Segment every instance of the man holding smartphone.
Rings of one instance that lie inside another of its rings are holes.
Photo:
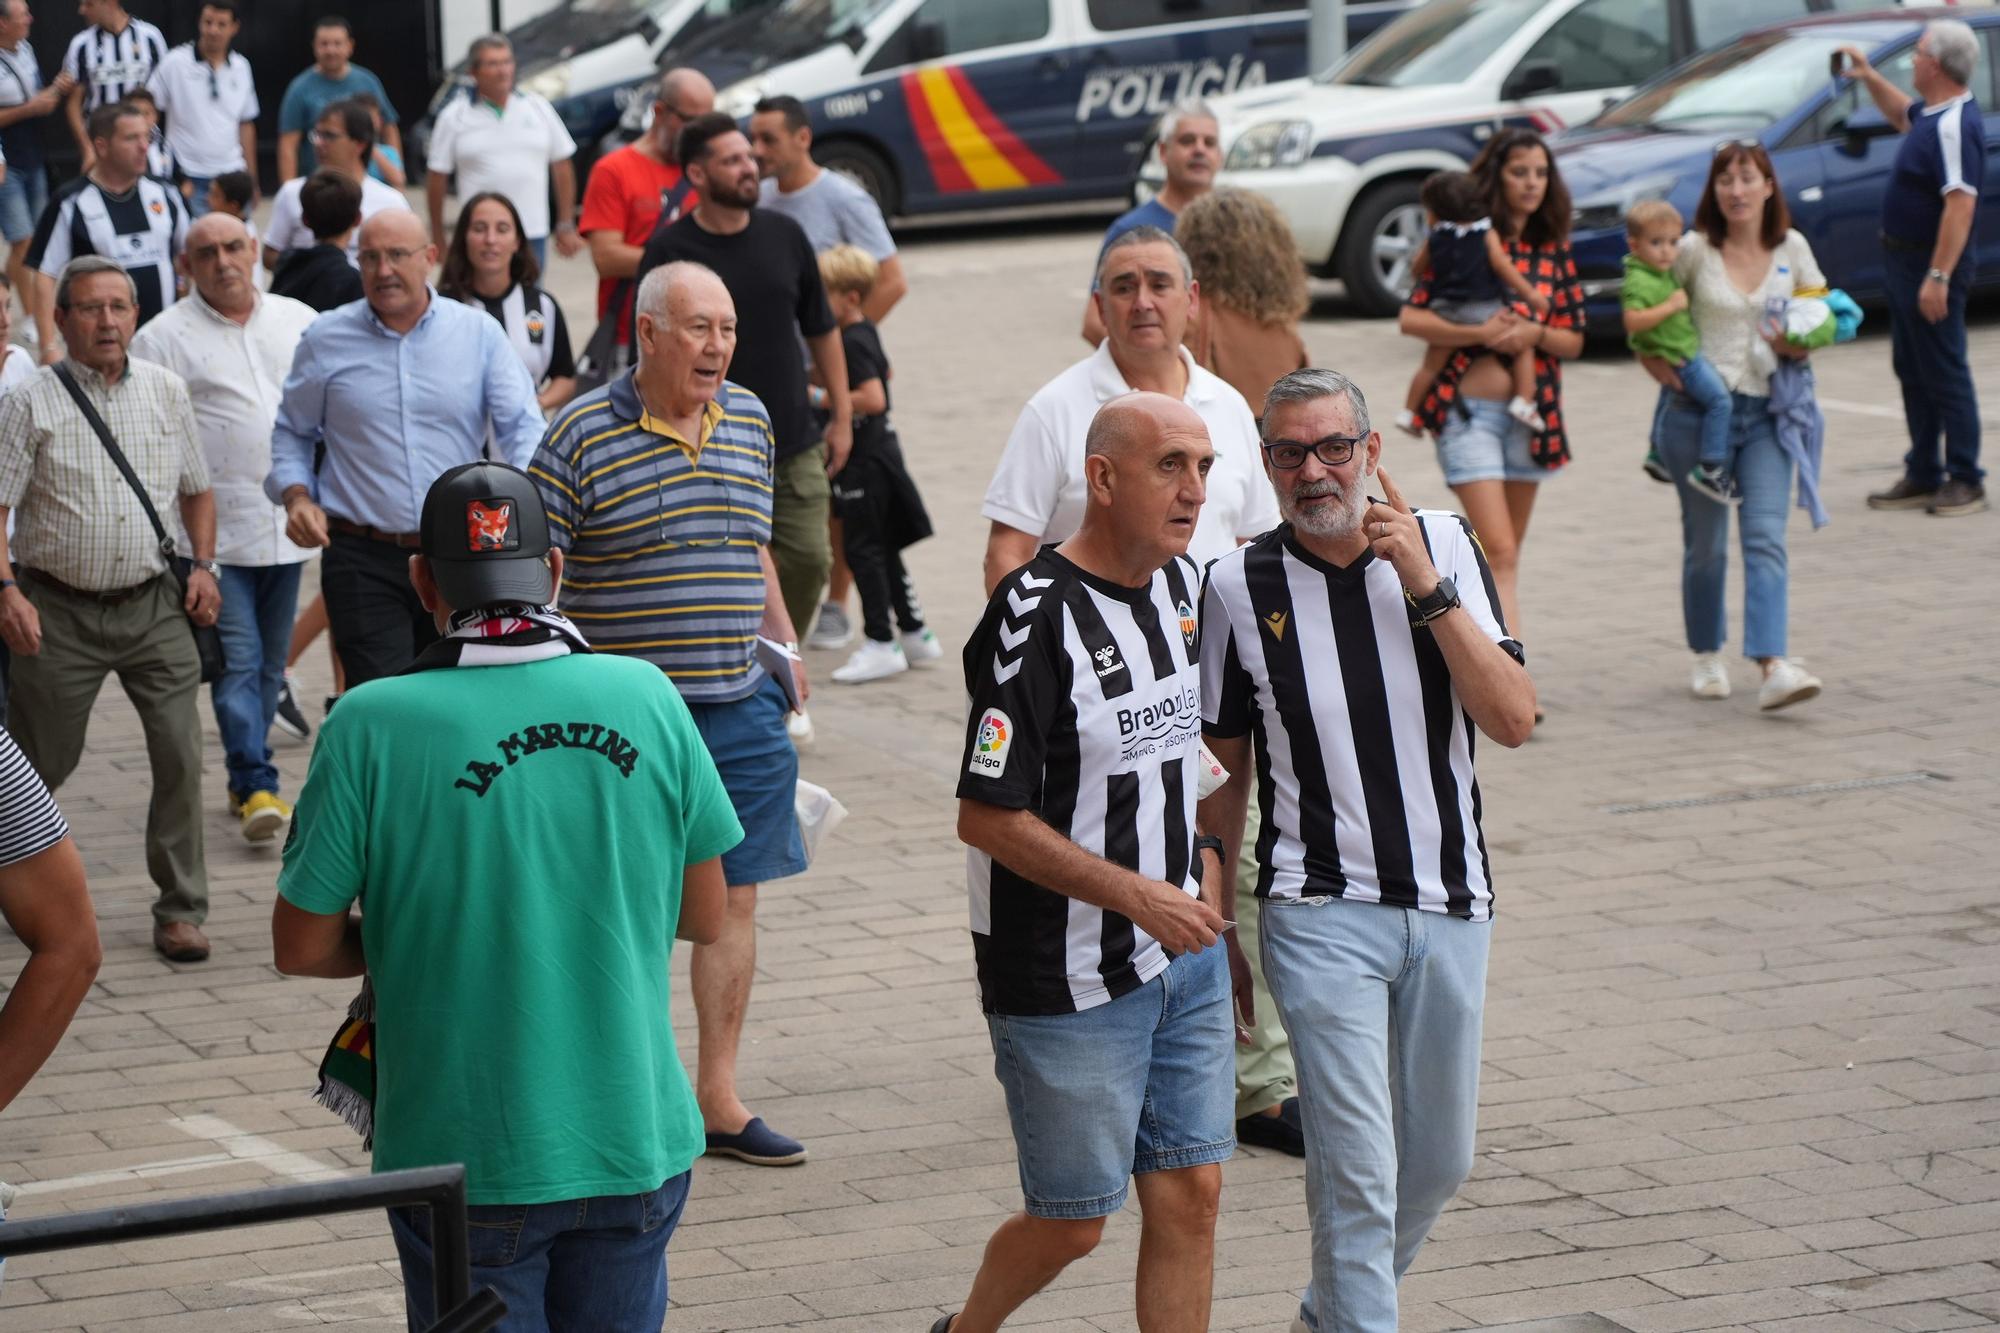
[[[1964,21],[1945,19],[1927,23],[1917,43],[1912,73],[1917,99],[1912,101],[1855,46],[1840,47],[1846,73],[1859,81],[1892,126],[1905,133],[1884,198],[1881,234],[1891,323],[1893,365],[1902,387],[1911,447],[1905,458],[1905,474],[1895,485],[1867,497],[1871,509],[1923,509],[1935,516],[1963,516],[1988,508],[1978,461],[1980,433],[1977,399],[1968,363],[1965,316],[1975,266],[1969,244],[1983,179],[1985,140],[1979,107],[1969,89],[1979,50],[1979,38]]]

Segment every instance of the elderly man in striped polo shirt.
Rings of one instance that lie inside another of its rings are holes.
[[[754,1118],[737,1094],[737,1052],[755,965],[754,909],[758,884],[803,872],[807,864],[793,809],[798,759],[786,731],[787,691],[758,664],[758,635],[795,650],[795,636],[770,554],[774,439],[768,412],[755,395],[725,378],[736,342],[736,314],[730,293],[713,270],[683,261],[655,268],[640,284],[636,306],[634,372],[575,402],[553,423],[529,470],[546,500],[554,542],[565,550],[563,607],[596,649],[642,657],[664,669],[689,705],[746,833],[742,843],[722,858],[728,889],[727,918],[717,942],[695,947],[690,977],[700,1030],[696,1087],[710,1151],[763,1166],[803,1162],[805,1147]],[[803,666],[791,661],[798,694],[807,690]]]

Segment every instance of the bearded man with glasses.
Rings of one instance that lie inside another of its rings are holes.
[[[1232,777],[1200,805],[1200,824],[1224,839],[1222,914],[1242,921],[1234,881],[1254,739],[1262,820],[1254,890],[1266,980],[1291,1038],[1303,1111],[1312,1248],[1311,1283],[1294,1329],[1394,1333],[1398,1280],[1471,1167],[1492,892],[1472,759],[1472,728],[1511,748],[1528,739],[1536,700],[1519,644],[1507,634],[1487,564],[1471,528],[1454,513],[1411,510],[1379,462],[1381,443],[1359,389],[1337,371],[1305,369],[1277,380],[1264,403],[1262,452],[1284,523],[1210,566],[1201,619],[1204,742]]]
[[[753,1116],[737,1092],[737,1054],[755,967],[754,911],[759,884],[801,873],[807,866],[794,809],[798,762],[786,728],[794,692],[802,705],[807,683],[770,550],[776,439],[768,410],[755,394],[725,377],[737,345],[737,312],[728,287],[712,269],[685,260],[655,267],[640,281],[634,312],[635,369],[573,402],[556,418],[529,468],[548,511],[552,541],[565,552],[564,609],[598,651],[636,656],[657,665],[678,687],[716,765],[745,837],[722,857],[728,904],[718,939],[695,948],[690,976],[700,1032],[696,1092],[706,1132],[706,1151],[761,1165],[791,1165],[805,1160],[806,1148]],[[771,677],[764,662],[793,676],[789,682]]]

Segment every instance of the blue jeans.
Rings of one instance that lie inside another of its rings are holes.
[[[1975,266],[1969,257],[1961,261],[1949,282],[1946,318],[1934,324],[1924,318],[1917,305],[1929,264],[1928,254],[1884,248],[1885,284],[1890,313],[1893,368],[1900,382],[1911,447],[1904,460],[1906,474],[1914,483],[1933,489],[1947,477],[1977,486],[1985,476],[1979,465],[1981,424],[1967,353],[1966,308]]]
[[[548,236],[544,236],[531,239],[528,243],[536,259],[538,267],[546,274],[547,266]]]
[[[1745,570],[1744,653],[1752,659],[1784,656],[1787,650],[1788,586],[1786,526],[1793,501],[1793,465],[1778,442],[1768,398],[1732,394],[1730,441],[1742,503],[1735,507],[1720,504],[1689,486],[1685,479],[1697,456],[1702,423],[1700,413],[1689,400],[1675,396],[1659,413],[1657,441],[1660,453],[1675,478],[1681,506],[1684,548],[1682,579],[1683,607],[1687,644],[1695,653],[1717,652],[1726,641],[1725,589],[1730,515],[1736,513]]]
[[[48,194],[46,170],[41,165],[18,168],[10,165],[0,183],[0,234],[10,246],[32,237],[38,220],[47,203]],[[24,309],[27,303],[26,293],[22,293]]]
[[[1229,969],[1221,944],[1196,953],[1181,955],[1139,989],[1080,1012],[1042,1015],[988,1014],[989,1033],[1015,1139],[1025,1211],[1032,1216],[1059,1219],[1099,1218],[1122,1209],[1132,1175],[1223,1162],[1234,1153],[1234,1051]]]
[[[651,1192],[528,1205],[475,1205],[469,1208],[472,1291],[491,1286],[508,1308],[494,1333],[659,1333],[666,1314],[668,1286],[666,1250],[689,1196],[691,1172],[682,1172]],[[389,1218],[402,1269],[409,1326],[413,1333],[429,1328],[436,1320],[429,1211],[390,1208]]]
[[[302,567],[295,563],[271,566],[220,566],[222,605],[218,626],[224,646],[225,671],[212,685],[212,702],[225,755],[229,793],[240,801],[256,791],[278,792],[279,776],[267,741],[285,668]]]
[[[1453,487],[1472,482],[1490,480],[1542,482],[1550,472],[1531,461],[1529,428],[1509,415],[1505,403],[1478,398],[1464,398],[1449,407],[1436,441],[1438,459],[1447,485]]]
[[[788,707],[782,685],[768,676],[750,696],[727,702],[688,701],[689,713],[713,760],[744,833],[742,841],[721,857],[726,881],[731,886],[760,884],[802,873],[808,866],[796,813],[798,754],[787,732]]]
[[[1307,1149],[1307,1204],[1312,1236],[1311,1282],[1299,1315],[1309,1328],[1350,1333],[1395,1333],[1398,1325],[1397,1283],[1473,1164],[1489,925],[1433,913],[1327,897],[1261,904],[1262,959],[1272,996],[1293,1045]]]
[[[1706,359],[1698,353],[1676,370],[1684,389],[1682,394],[1700,408],[1699,462],[1728,469],[1731,463],[1730,423],[1732,412],[1732,394],[1720,375]],[[1653,439],[1658,440],[1660,421],[1674,395],[1673,390],[1662,387],[1657,405]]]

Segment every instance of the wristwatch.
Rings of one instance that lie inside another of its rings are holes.
[[[205,572],[219,581],[219,563],[213,559],[205,560],[195,559],[190,562],[192,568]]]
[[[1220,860],[1225,854],[1225,847],[1222,839],[1213,835],[1197,835],[1194,841],[1194,853],[1198,861],[1201,852],[1205,850],[1213,850]]]
[[[1420,600],[1406,589],[1405,594],[1409,607],[1410,622],[1414,626],[1425,626],[1461,605],[1460,597],[1451,579],[1441,576],[1434,590]]]
[[[1926,280],[1943,284],[1948,284],[1951,276],[1937,268],[1930,268],[1926,274]]]

